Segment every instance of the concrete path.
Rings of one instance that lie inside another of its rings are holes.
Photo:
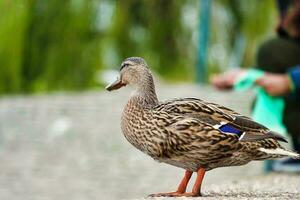
[[[67,93],[37,96],[17,96],[1,97],[0,102],[0,199],[7,200],[95,200],[141,199],[151,193],[169,191],[175,189],[184,172],[183,170],[163,164],[157,163],[131,146],[122,135],[119,127],[121,111],[130,93],[130,89],[126,88],[117,92],[110,93],[103,91],[97,91],[81,93]],[[262,162],[254,162],[244,166],[219,169],[208,172],[204,181],[203,190],[204,196],[200,199],[300,199],[300,176],[274,174],[266,176],[262,175]],[[252,94],[222,93],[215,91],[211,88],[188,85],[177,85],[173,86],[161,85],[157,90],[161,100],[177,97],[196,97],[222,104],[230,107],[248,116],[248,110]]]

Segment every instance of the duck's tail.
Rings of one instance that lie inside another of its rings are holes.
[[[300,159],[300,154],[299,154],[296,152],[289,150],[279,147],[278,147],[274,149],[264,148],[263,147],[259,148],[260,151],[266,153],[270,155],[278,156],[279,157],[283,157],[287,156],[292,158],[295,159]]]

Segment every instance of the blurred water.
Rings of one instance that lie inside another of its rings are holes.
[[[183,170],[164,164],[157,163],[131,146],[122,135],[119,127],[121,111],[130,94],[130,87],[111,93],[99,91],[80,93],[56,94],[45,96],[22,96],[4,97],[0,99],[0,199],[40,200],[53,199],[59,200],[70,199],[74,200],[103,199],[113,200],[118,199],[132,199],[145,196],[151,193],[169,191],[175,189],[184,172]],[[164,100],[176,97],[196,97],[222,104],[230,107],[244,114],[249,115],[249,106],[252,95],[251,93],[241,94],[229,92],[223,93],[218,92],[209,87],[203,87],[191,85],[161,85],[157,88],[159,99]],[[261,173],[261,163],[254,162],[246,166],[240,167],[217,169],[207,173],[205,178],[203,191],[209,190],[212,185],[240,179]]]

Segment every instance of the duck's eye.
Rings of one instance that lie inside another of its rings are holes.
[[[124,63],[121,67],[120,71],[124,68],[129,66],[129,64],[128,63]]]

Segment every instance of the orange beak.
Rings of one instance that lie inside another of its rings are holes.
[[[126,86],[126,84],[121,81],[119,77],[115,82],[112,83],[107,86],[106,87],[105,89],[109,91],[116,90],[124,86]]]

